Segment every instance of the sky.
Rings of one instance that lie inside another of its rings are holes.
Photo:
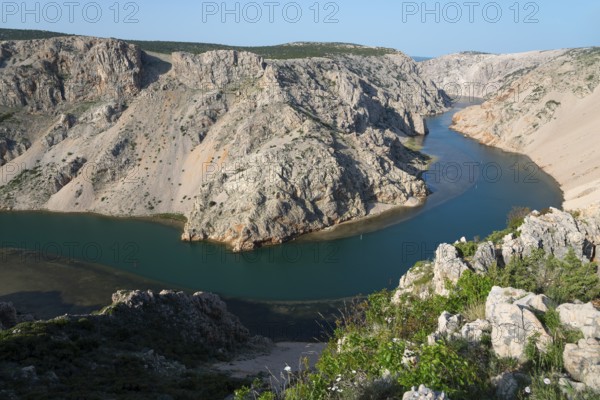
[[[127,39],[183,41],[255,46],[301,41],[344,42],[395,48],[413,56],[435,56],[462,51],[476,51],[503,53],[600,45],[600,2],[596,0],[576,0],[569,2],[556,0],[520,1],[513,0],[483,1],[429,1],[357,0],[327,1],[305,0],[207,1],[111,0],[83,1],[58,0],[54,1],[0,1],[0,28],[39,29],[87,35]]]

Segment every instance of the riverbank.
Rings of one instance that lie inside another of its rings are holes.
[[[484,144],[527,155],[544,171],[556,179],[564,193],[563,208],[568,209],[584,209],[600,204],[600,169],[599,161],[600,135],[598,129],[600,125],[600,115],[597,111],[600,104],[600,78],[596,75],[600,64],[600,48],[571,50],[524,74],[511,81],[485,103],[464,109],[454,116],[451,128]]]

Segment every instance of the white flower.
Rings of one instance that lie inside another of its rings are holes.
[[[336,382],[340,382],[342,378],[341,377],[337,377]]]
[[[286,366],[284,369],[285,372],[290,373],[291,373],[292,369],[290,366]]]
[[[532,392],[530,387],[528,385],[525,389],[525,393],[530,394],[532,393],[530,392]]]
[[[356,370],[352,370],[352,374],[356,374],[358,372]]]
[[[397,338],[393,338],[392,341],[394,344],[397,344],[401,342],[401,339]]]
[[[546,385],[550,385],[551,384],[551,380],[549,378],[545,378],[543,381]]]

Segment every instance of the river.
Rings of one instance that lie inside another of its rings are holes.
[[[169,286],[214,292],[230,298],[276,301],[296,301],[338,299],[372,292],[383,288],[396,286],[399,279],[417,260],[431,258],[439,242],[453,242],[463,236],[469,238],[482,237],[505,226],[507,214],[513,206],[525,206],[535,209],[562,205],[562,193],[556,182],[532,163],[528,157],[484,146],[448,129],[454,110],[428,119],[430,134],[422,140],[423,152],[435,158],[425,178],[433,192],[424,206],[414,209],[399,209],[374,219],[309,236],[281,246],[261,249],[250,253],[234,254],[221,246],[208,243],[189,244],[180,241],[181,228],[142,220],[109,218],[100,216],[30,212],[0,213],[0,247],[35,250],[51,262],[54,255],[103,265]],[[32,282],[40,278],[35,275],[30,277]]]

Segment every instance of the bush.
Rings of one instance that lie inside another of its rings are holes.
[[[531,213],[530,209],[526,207],[513,207],[513,209],[509,212],[507,220],[507,226],[509,230],[515,230],[519,228],[523,224],[525,217]]]
[[[469,258],[474,256],[477,250],[478,245],[477,243],[473,241],[468,241],[470,242],[462,243],[460,242],[453,245],[458,250],[459,254],[462,258]]]
[[[479,392],[482,386],[482,382],[476,367],[469,360],[464,358],[448,345],[439,341],[438,343],[432,346],[423,346],[418,353],[419,362],[414,367],[407,370],[399,376],[399,383],[403,386],[407,388],[423,384],[435,390],[440,390],[446,392],[450,398],[466,398],[469,394],[471,398],[475,393]]]

